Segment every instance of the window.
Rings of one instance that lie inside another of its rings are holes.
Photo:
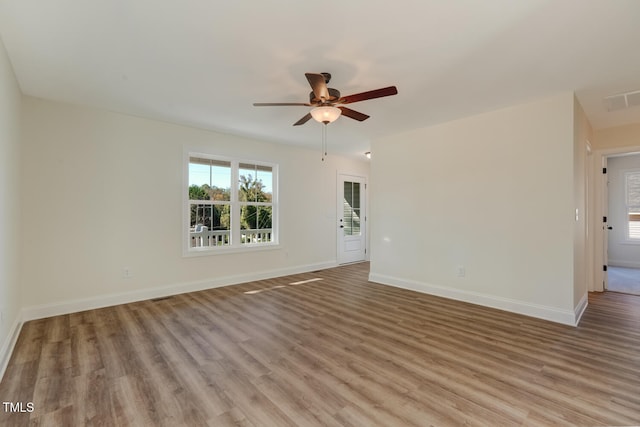
[[[640,240],[640,170],[630,171],[625,173],[625,193],[627,221],[627,240]]]
[[[272,164],[226,159],[191,153],[188,158],[187,215],[187,253],[211,253],[236,249],[272,246],[277,244],[276,212],[277,208],[276,201],[277,166]]]

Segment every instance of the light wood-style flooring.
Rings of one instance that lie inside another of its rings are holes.
[[[34,402],[33,413],[6,414],[0,406],[0,425],[105,426],[338,426],[581,425],[640,425],[640,297],[613,293],[593,294],[580,326],[576,328],[367,282],[368,264],[364,263],[322,271],[180,295],[161,300],[140,302],[28,322],[23,328],[0,389],[0,401]]]

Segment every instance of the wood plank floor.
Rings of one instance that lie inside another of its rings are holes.
[[[25,323],[0,389],[0,401],[33,402],[34,412],[9,414],[0,407],[0,426],[42,425],[65,426],[89,425],[244,426],[321,426],[572,425],[640,425],[640,297],[613,293],[590,295],[590,304],[578,329],[570,327],[367,282],[368,264],[364,263],[322,271],[95,310]]]

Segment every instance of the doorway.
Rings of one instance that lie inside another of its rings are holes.
[[[338,263],[343,264],[364,261],[366,257],[366,177],[341,174],[338,175],[337,202],[337,212],[338,226],[337,231],[338,253]]]
[[[603,290],[640,295],[640,153],[634,152],[615,153],[603,157],[603,172],[605,171],[603,183],[603,257],[606,268],[603,273]]]

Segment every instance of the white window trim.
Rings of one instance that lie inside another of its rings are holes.
[[[271,250],[282,248],[279,242],[279,206],[278,199],[279,177],[279,166],[274,163],[233,157],[223,156],[201,151],[185,150],[183,157],[183,183],[182,188],[183,198],[183,212],[181,224],[181,231],[183,257],[194,257]],[[231,200],[228,202],[231,206],[232,227],[231,232],[231,244],[227,246],[199,247],[195,248],[190,247],[190,237],[188,224],[190,220],[189,177],[189,163],[191,157],[198,157],[230,162],[232,171],[231,184],[234,189],[231,192]],[[239,181],[239,163],[255,164],[261,166],[268,166],[272,168],[272,203],[256,202],[239,202],[238,197],[237,185]],[[240,215],[240,208],[244,205],[255,205],[272,206],[272,242],[266,243],[240,244],[240,224],[237,219]]]

